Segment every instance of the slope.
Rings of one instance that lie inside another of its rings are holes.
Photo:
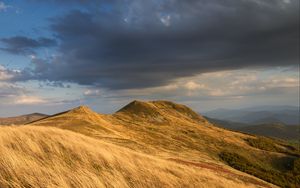
[[[33,114],[29,114],[20,116],[4,118],[0,118],[0,125],[19,125],[28,123],[39,120],[48,116],[48,115],[43,114],[39,113],[31,113]]]
[[[266,175],[265,172],[271,169],[270,174],[276,174],[276,176],[267,180],[280,185],[285,185],[289,183],[290,174],[285,177],[285,173],[291,170],[287,167],[295,160],[298,155],[294,146],[290,146],[282,142],[272,141],[267,145],[272,149],[266,148],[259,148],[255,145],[251,144],[257,140],[261,142],[257,137],[227,130],[213,126],[210,122],[186,106],[166,101],[152,101],[148,102],[138,101],[134,101],[115,113],[110,115],[97,114],[89,109],[82,111],[73,110],[33,123],[32,125],[41,126],[53,126],[71,130],[77,132],[117,145],[127,148],[137,152],[157,157],[165,160],[169,160],[191,164],[204,162],[216,165],[225,165],[221,156],[224,152],[236,154],[250,161],[254,166],[259,167],[260,171],[254,173],[262,179]],[[276,182],[271,179],[277,179],[283,175],[284,182]],[[297,184],[298,178],[290,184]]]
[[[91,109],[86,106],[80,106],[78,107],[68,111],[59,113],[52,116],[50,116],[39,121],[36,121],[31,123],[32,125],[53,126],[64,129],[68,129],[73,131],[82,133],[88,135],[95,133],[105,135],[109,135],[112,137],[118,135],[118,133],[116,133],[112,130],[109,128],[110,124],[111,123],[106,120],[105,119],[105,115],[102,115],[92,111]]]
[[[223,174],[204,167],[191,166],[171,161],[162,160],[152,156],[142,154],[82,135],[72,132],[55,128],[43,127],[22,126],[20,127],[0,127],[0,153],[6,155],[0,155],[0,187],[89,187],[162,187],[264,187],[272,187],[272,186],[254,178],[229,171],[220,167],[218,168]]]
[[[183,154],[189,155],[191,149],[205,157],[210,159],[211,155],[206,152],[215,150],[215,155],[217,150],[215,143],[219,143],[220,148],[225,143],[230,143],[234,145],[243,145],[247,147],[243,138],[249,137],[242,134],[228,131],[214,127],[204,118],[185,106],[165,101],[154,101],[150,102],[134,101],[112,115],[106,115],[98,114],[86,107],[81,107],[32,123],[32,125],[53,126],[74,131],[79,132],[92,137],[104,139],[110,142],[148,153],[155,153],[163,155],[170,152],[177,154],[179,150]]]

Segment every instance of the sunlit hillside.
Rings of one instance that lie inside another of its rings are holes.
[[[79,134],[68,131],[55,128],[43,127],[24,126],[20,127],[4,127],[0,128],[0,188],[11,187],[261,187],[270,186],[262,181],[221,168],[214,170],[209,165],[201,167],[179,164],[173,161],[162,160],[155,157],[139,153]]]
[[[300,0],[0,0],[0,188],[159,188],[300,188],[300,174],[299,81],[299,33]]]
[[[293,187],[300,184],[300,177],[291,172],[293,164],[296,158],[300,156],[295,146],[291,146],[286,143],[273,140],[258,139],[256,136],[230,131],[214,126],[202,116],[197,114],[191,109],[185,106],[167,101],[152,101],[148,102],[138,101],[134,101],[113,114],[105,115],[96,113],[87,107],[83,106],[53,116],[33,123],[32,125],[57,127],[74,131],[117,145],[128,148],[134,151],[155,156],[164,159],[176,161],[180,163],[200,163],[204,162],[216,165],[221,165],[228,164],[228,159],[221,156],[226,153],[237,155],[239,160],[243,159],[244,162],[236,161],[237,164],[230,164],[235,168],[242,171],[256,176],[274,184],[282,186]],[[246,167],[239,164],[248,164]],[[253,142],[258,144],[252,145]]]
[[[284,142],[226,130],[212,125],[209,121],[186,106],[166,101],[153,101],[149,102],[133,101],[115,113],[106,115],[96,113],[87,107],[83,106],[42,119],[20,127],[3,127],[0,131],[0,141],[1,153],[5,153],[1,158],[1,171],[3,171],[1,182],[3,186],[33,186],[90,187],[112,186],[117,187],[242,187],[247,186],[260,187],[268,187],[277,186],[295,188],[300,186],[300,175],[298,171],[298,159],[300,154],[296,147]]]

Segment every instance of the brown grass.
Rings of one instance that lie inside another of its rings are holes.
[[[179,164],[175,162],[164,160],[144,154],[139,153],[76,133],[70,131],[48,127],[23,126],[19,127],[0,127],[0,188],[13,187],[257,187],[257,184],[253,184],[229,175],[202,168],[198,168]]]

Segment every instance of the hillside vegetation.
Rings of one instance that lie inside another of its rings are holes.
[[[270,169],[283,174],[287,169],[288,162],[295,159],[295,156],[290,153],[291,148],[287,147],[282,148],[287,152],[276,152],[257,148],[251,145],[248,140],[257,138],[254,136],[230,131],[220,128],[214,126],[203,117],[199,115],[189,108],[183,105],[177,104],[167,101],[153,101],[149,102],[137,101],[133,101],[115,113],[110,115],[97,114],[87,107],[83,106],[36,122],[31,125],[46,126],[53,126],[78,132],[114,144],[131,149],[135,151],[156,156],[165,159],[169,159],[186,164],[195,163],[211,163],[217,165],[223,165],[223,161],[219,154],[223,152],[238,153],[257,166],[261,166],[266,172]],[[274,180],[266,179],[268,181],[276,184]],[[277,144],[275,143],[278,147],[282,147]]]
[[[272,169],[266,169],[263,167],[252,162],[240,155],[236,153],[222,152],[219,156],[231,166],[237,169],[261,178],[265,180],[273,183],[280,186],[281,187],[290,187],[295,188],[299,187],[300,183],[300,178],[298,170],[299,166],[299,159],[295,159],[290,161],[290,168],[288,172],[282,173]]]
[[[89,142],[92,146],[85,145],[84,147],[92,148],[92,152],[100,150],[99,155],[106,153],[101,149],[110,148],[111,156],[127,171],[121,175],[131,174],[126,178],[120,176],[120,167],[113,167],[113,171],[101,168],[101,173],[108,173],[113,176],[107,182],[115,181],[115,177],[121,178],[125,186],[134,187],[142,187],[153,186],[155,182],[161,182],[160,177],[169,181],[169,176],[173,177],[168,183],[164,182],[154,187],[202,187],[213,187],[217,186],[224,187],[241,187],[245,186],[262,187],[272,187],[274,186],[255,177],[258,177],[274,184],[289,187],[300,187],[297,182],[290,182],[285,179],[279,182],[272,179],[262,178],[270,172],[275,172],[283,176],[290,168],[290,164],[297,159],[297,151],[287,143],[272,142],[273,146],[281,150],[269,150],[249,143],[259,138],[255,136],[218,128],[186,106],[166,101],[153,101],[149,102],[133,101],[115,113],[107,115],[97,113],[85,106],[80,107],[42,119],[22,128],[22,131],[36,129],[45,131],[52,130],[48,137],[43,135],[41,140],[50,138],[47,144],[63,145],[59,142],[71,143],[69,152],[75,155],[69,163],[78,159],[77,152],[84,151],[83,146],[74,151],[81,142],[72,140],[72,134],[82,134],[79,138],[83,138],[84,142]],[[222,157],[222,153],[237,154],[256,167],[260,167],[265,174],[263,176],[238,169]],[[138,178],[147,179],[151,178],[155,176],[156,181],[140,184]],[[68,167],[71,172],[74,166],[69,167],[60,155],[58,163]],[[133,165],[140,166],[132,172],[125,168]],[[174,171],[176,167],[188,171],[183,174]],[[61,134],[58,140],[53,136],[59,129]],[[131,157],[123,159],[125,150]],[[159,169],[153,173],[148,173],[148,169]],[[138,179],[130,179],[136,172]],[[33,130],[37,135],[42,135],[39,131]],[[87,169],[90,169],[89,164],[84,163]],[[20,160],[27,155],[19,155]],[[135,162],[136,157],[141,163]],[[94,161],[95,157],[88,160]],[[118,151],[124,151],[124,153],[118,153]],[[29,158],[33,158],[29,152]],[[58,170],[54,168],[53,173]],[[209,176],[202,176],[202,173]],[[219,177],[214,180],[214,176]],[[41,161],[46,160],[42,157]],[[21,140],[26,138],[22,136]],[[23,142],[19,141],[17,145]]]
[[[53,128],[24,126],[20,127],[0,127],[0,187],[74,187],[130,187],[254,187],[266,184],[257,180],[241,176],[224,173],[221,176],[219,173],[203,168],[196,168],[142,154],[79,134],[64,130]],[[253,183],[244,181],[250,179]]]

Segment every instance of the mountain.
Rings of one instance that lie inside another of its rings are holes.
[[[263,106],[259,107],[256,107],[240,109],[235,110],[229,109],[219,109],[207,112],[204,113],[204,115],[211,118],[224,120],[238,122],[248,124],[254,124],[277,123],[281,123],[289,125],[298,125],[300,122],[300,118],[299,107],[289,106]]]
[[[255,125],[244,127],[242,127],[238,129],[237,130],[248,133],[258,135],[266,136],[270,137],[283,139],[287,140],[291,140],[298,141],[300,137],[300,127],[298,126],[293,125],[289,126],[282,124],[263,124],[259,125]]]
[[[237,122],[233,121],[223,120],[212,118],[205,116],[204,116],[206,119],[214,125],[218,127],[220,127],[232,130],[238,130],[242,127],[247,127],[252,125],[250,124]]]
[[[278,106],[274,105],[273,106],[271,105],[267,105],[263,106],[257,106],[245,108],[243,108],[247,111],[272,111],[277,112],[282,111],[280,112],[285,111],[295,111],[299,110],[299,106],[295,106],[283,105],[276,105]]]
[[[0,176],[0,187],[8,187],[14,185],[25,185],[34,187],[52,185],[63,187],[152,187],[277,187],[273,184],[283,187],[300,186],[300,178],[295,170],[300,154],[295,146],[285,142],[231,131],[214,126],[204,117],[199,115],[187,106],[166,101],[134,101],[112,114],[100,114],[93,111],[86,105],[39,120],[24,126],[16,127],[1,127],[0,132],[0,152],[8,155],[0,155],[0,170],[6,169]],[[16,172],[22,172],[22,176],[15,177]]]
[[[240,131],[242,132],[251,134],[264,136],[276,138],[283,139],[291,141],[298,141],[300,137],[300,126],[292,125],[287,125],[280,123],[255,124],[248,124],[223,120],[220,120],[206,117],[208,120],[216,126],[225,128],[231,130]]]
[[[0,125],[17,125],[26,124],[34,121],[39,120],[48,116],[48,115],[43,114],[39,113],[31,113],[33,114],[29,114],[20,116],[4,118],[0,118]]]

